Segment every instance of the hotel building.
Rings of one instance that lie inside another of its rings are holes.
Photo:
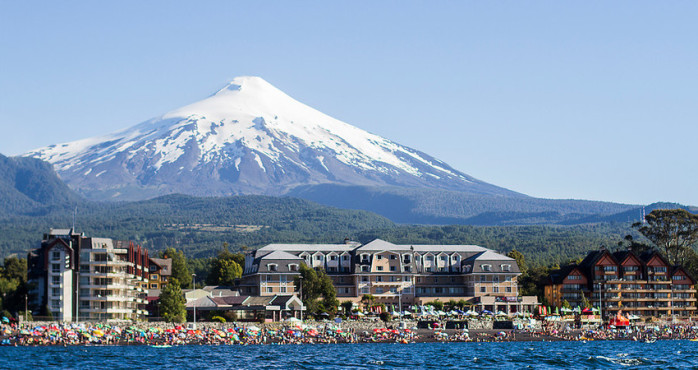
[[[671,317],[686,318],[696,314],[696,299],[695,280],[680,266],[672,266],[656,251],[646,252],[638,255],[630,251],[610,252],[604,248],[590,252],[580,264],[566,266],[550,274],[550,281],[545,287],[545,296],[547,303],[560,307],[565,300],[573,306],[581,305],[585,297],[595,308],[600,306],[604,317],[609,317],[617,314],[620,309],[627,315],[635,315],[643,318],[652,317]]]
[[[377,302],[397,306],[402,303],[402,309],[436,300],[444,302],[463,299],[473,304],[476,309],[512,313],[524,311],[531,312],[538,303],[536,297],[523,297],[519,295],[517,281],[520,271],[514,259],[479,246],[471,245],[398,245],[377,239],[365,245],[348,241],[343,244],[271,244],[247,254],[243,277],[239,286],[241,294],[256,295],[295,294],[294,279],[301,263],[317,269],[324,269],[331,278],[336,289],[338,299],[359,302],[364,294],[373,294]]]
[[[44,235],[40,248],[29,253],[28,258],[29,267],[28,278],[31,289],[29,293],[32,309],[38,315],[47,308],[55,320],[64,321],[109,320],[139,320],[145,315],[145,290],[142,285],[148,280],[148,258],[146,250],[130,242],[101,238],[87,237],[70,229],[51,229],[49,233]]]

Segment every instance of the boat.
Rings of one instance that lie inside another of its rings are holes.
[[[169,345],[150,345],[150,347],[157,348],[169,348],[173,346]]]
[[[657,339],[654,337],[650,337],[652,338],[647,338],[643,341],[646,343],[655,343]]]

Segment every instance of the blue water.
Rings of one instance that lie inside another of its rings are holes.
[[[145,346],[80,347],[0,347],[0,369],[25,369],[61,368],[80,369],[140,369],[163,368],[172,369],[197,368],[235,369],[239,368],[320,369],[447,368],[463,367],[476,368],[534,368],[538,369],[555,368],[632,368],[643,367],[664,369],[698,367],[698,342],[682,341],[658,341],[652,344],[624,341],[597,341],[588,343],[574,342],[463,343],[377,344],[294,345],[234,346],[184,346],[165,348],[156,348]]]

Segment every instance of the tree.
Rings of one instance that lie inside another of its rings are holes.
[[[172,258],[172,274],[170,280],[174,279],[178,281],[182,288],[190,288],[192,281],[192,277],[187,264],[186,258],[183,252],[175,249],[176,248],[168,247],[162,254],[163,258]],[[168,285],[172,284],[171,280]]]
[[[670,263],[674,265],[683,265],[686,261],[686,259],[689,254],[688,249],[698,242],[698,215],[693,214],[683,209],[663,209],[653,211],[645,217],[647,224],[643,225],[637,223],[633,225],[646,237],[662,251]]]
[[[562,304],[562,308],[566,308],[568,309],[572,308],[569,302],[565,299],[566,300],[563,300]]]
[[[623,240],[618,242],[619,249],[624,250],[629,250],[638,255],[646,252],[652,250],[652,246],[644,243],[639,242],[634,239],[632,235],[626,235]]]
[[[520,252],[515,249],[512,249],[507,255],[508,257],[513,258],[516,262],[518,266],[521,273],[525,273],[527,271],[527,267],[524,255]]]
[[[353,307],[353,302],[351,301],[345,301],[341,303],[341,305],[346,315],[351,315]]]
[[[241,266],[232,260],[221,260],[217,265],[218,271],[213,273],[218,276],[218,280],[217,284],[220,285],[230,286],[234,285],[236,279],[241,277],[243,271]]]
[[[361,301],[364,305],[365,310],[368,311],[375,301],[375,297],[373,295],[369,294],[364,294],[361,299]]]
[[[585,308],[591,308],[592,306],[591,302],[590,302],[586,296],[587,295],[582,294],[582,307]]]
[[[227,243],[223,243],[223,248],[216,257],[211,260],[210,272],[206,280],[210,285],[234,285],[235,280],[242,276],[245,256],[241,253],[233,253],[229,251]]]
[[[184,322],[186,318],[186,299],[183,294],[179,281],[173,277],[162,291],[160,295],[160,314],[165,321],[170,322]]]
[[[336,290],[330,278],[323,269],[315,270],[302,263],[299,269],[299,276],[293,280],[297,291],[300,291],[302,285],[302,297],[303,303],[311,313],[320,311],[334,314],[337,309],[338,301],[336,298]],[[300,278],[302,276],[302,283]],[[320,297],[322,300],[318,301]]]

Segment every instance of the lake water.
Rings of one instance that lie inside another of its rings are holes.
[[[627,341],[596,341],[587,343],[575,342],[458,343],[380,344],[294,345],[236,346],[184,346],[165,348],[157,348],[146,346],[64,347],[0,347],[0,369],[32,369],[55,368],[87,369],[214,368],[219,369],[256,368],[303,369],[328,369],[439,368],[467,367],[472,368],[613,368],[642,367],[666,369],[675,368],[698,367],[698,342],[682,341],[658,341],[652,344]]]

